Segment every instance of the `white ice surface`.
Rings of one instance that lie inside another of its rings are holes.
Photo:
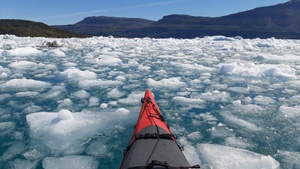
[[[49,83],[37,80],[29,79],[13,79],[1,84],[0,85],[0,90],[5,91],[20,91],[35,90],[39,90],[45,88],[51,87],[51,84]]]
[[[213,169],[259,169],[278,169],[280,164],[270,156],[266,156],[252,152],[247,150],[229,147],[225,146],[209,144],[198,144],[197,147],[203,156],[202,158],[204,158],[209,164]]]
[[[76,81],[79,82],[77,81],[88,80],[92,80],[97,78],[97,74],[93,72],[86,70],[83,71],[79,69],[72,67],[73,68],[68,68],[68,69],[60,73],[60,75],[68,80],[72,81]]]
[[[178,89],[184,87],[185,87],[185,83],[181,81],[181,78],[174,77],[172,78],[159,80],[157,81],[151,78],[150,77],[147,81],[147,85],[154,88],[163,88],[174,89],[172,90]]]
[[[65,57],[66,56],[64,52],[59,49],[52,49],[54,50],[49,50],[46,54],[47,57]]]
[[[32,56],[37,55],[42,53],[42,52],[33,47],[19,47],[21,48],[10,49],[12,50],[7,50],[2,52],[2,55],[7,56]]]
[[[48,157],[43,160],[43,168],[46,169],[97,169],[99,165],[99,162],[93,157],[89,156],[85,156],[73,155],[74,156],[56,157]]]
[[[91,136],[96,134],[99,132],[104,132],[108,130],[111,130],[113,125],[118,123],[119,120],[125,118],[129,115],[130,111],[124,108],[120,108],[113,112],[99,112],[99,110],[95,112],[86,110],[81,112],[75,112],[73,113],[68,110],[63,109],[58,112],[43,112],[33,113],[26,116],[27,122],[30,128],[30,135],[33,139],[41,141],[46,147],[50,148],[53,154],[71,154],[80,152],[84,150],[84,142],[88,140]],[[112,115],[115,118],[111,118]]]

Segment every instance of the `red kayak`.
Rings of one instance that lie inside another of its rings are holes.
[[[151,91],[147,90],[145,93],[144,98],[142,98],[142,107],[135,128],[133,135],[130,141],[128,146],[125,150],[124,158],[122,163],[120,169],[152,169],[150,168],[161,169],[165,168],[172,169],[178,169],[201,168],[198,165],[194,166],[190,166],[187,160],[182,152],[183,149],[178,145],[175,138],[171,132],[162,115]]]

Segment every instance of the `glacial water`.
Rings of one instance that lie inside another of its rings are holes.
[[[146,89],[151,89],[163,114],[180,144],[185,147],[184,153],[191,164],[200,164],[202,168],[237,168],[253,169],[262,168],[268,169],[283,168],[300,168],[300,105],[300,81],[299,77],[300,63],[300,49],[298,40],[262,39],[244,39],[240,37],[231,38],[219,36],[190,39],[168,39],[95,37],[83,39],[23,38],[0,34],[0,168],[18,168],[40,169],[67,168],[105,169],[118,168],[123,158],[123,150],[127,145],[130,138],[141,107],[140,100]],[[59,47],[47,47],[47,42],[58,42]]]

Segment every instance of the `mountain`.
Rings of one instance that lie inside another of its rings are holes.
[[[75,33],[65,30],[61,30],[57,28],[49,26],[45,24],[37,22],[22,20],[12,20],[6,19],[4,20],[0,20],[0,34],[13,34],[17,36],[26,37],[28,36],[33,37],[55,37],[59,38],[76,37],[83,37]]]
[[[170,37],[179,38],[191,38],[215,35],[236,36],[241,36],[245,38],[254,38],[258,37],[263,38],[273,37],[280,38],[293,38],[300,39],[300,0],[291,0],[288,2],[271,6],[257,8],[250,10],[229,15],[220,17],[200,17],[184,15],[172,15],[166,16],[156,22],[144,19],[109,17],[89,17],[73,25],[54,26],[57,28],[72,31],[82,35],[106,36],[111,35],[118,37],[145,37],[166,38]]]
[[[92,17],[88,17],[81,21],[73,25],[69,25],[55,26],[57,28],[61,29],[75,32],[82,35],[93,36],[107,36],[111,35],[120,36],[133,36],[130,34],[127,35],[127,32],[131,32],[132,29],[139,29],[148,27],[152,25],[155,21],[147,20],[145,19],[133,18],[111,17],[103,16],[94,17],[96,16]]]

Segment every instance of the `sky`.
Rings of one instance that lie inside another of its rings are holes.
[[[112,16],[119,17],[142,18],[156,21],[167,15],[174,14],[185,14],[195,16],[203,16],[214,17],[227,15],[252,9],[257,7],[268,6],[288,2],[288,0],[47,0],[0,0],[0,19],[22,19],[46,23],[49,25],[60,25],[73,24],[78,22],[89,16]]]

